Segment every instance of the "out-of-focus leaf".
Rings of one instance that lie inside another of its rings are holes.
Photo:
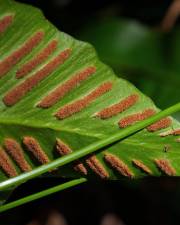
[[[127,20],[123,19],[121,20],[116,18],[116,19],[107,20],[103,21],[97,21],[92,24],[89,24],[79,35],[80,39],[88,41],[93,44],[96,48],[99,55],[102,60],[107,63],[116,68],[123,66],[145,69],[150,67],[161,68],[163,65],[163,60],[161,56],[162,49],[161,40],[161,34],[153,32],[146,27],[139,23],[131,20]]]
[[[117,73],[126,74],[125,78],[127,78],[131,81],[146,94],[155,100],[158,106],[164,108],[178,101],[179,100],[180,74],[180,29],[178,28],[170,34],[164,34],[149,28],[139,23],[131,20],[115,18],[108,21],[104,20],[100,21],[95,21],[86,29],[85,27],[79,34],[80,39],[91,42],[96,48],[102,60],[112,66]]]

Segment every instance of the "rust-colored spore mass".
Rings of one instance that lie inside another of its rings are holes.
[[[100,162],[94,154],[93,156],[89,157],[86,161],[86,162],[91,169],[98,175],[103,179],[105,179],[109,178],[109,175],[107,171],[106,171],[104,167]]]
[[[32,153],[40,163],[45,164],[50,162],[49,158],[48,157],[41,147],[36,139],[32,137],[24,137],[23,140],[23,142],[27,149],[28,150],[31,152],[32,152]]]
[[[56,103],[60,100],[67,94],[75,88],[83,81],[87,79],[88,77],[94,73],[95,73],[96,69],[95,67],[91,66],[79,72],[72,77],[68,80],[59,86],[53,91],[44,98],[43,99],[38,105],[40,107],[44,108],[48,108],[55,104]]]
[[[8,106],[11,106],[15,104],[20,100],[30,91],[36,86],[44,79],[50,74],[69,57],[71,51],[70,49],[66,49],[53,59],[40,70],[20,84],[8,92],[3,99],[4,103]]]
[[[0,148],[0,166],[7,175],[7,176],[12,177],[18,176],[17,175],[17,174],[16,170],[9,157],[4,150],[5,149]]]
[[[148,126],[147,130],[151,132],[155,132],[155,131],[169,127],[171,125],[172,121],[169,117],[165,118],[164,118],[153,124],[149,126]]]
[[[141,170],[150,175],[152,175],[152,171],[145,165],[139,160],[134,159],[133,161],[132,159],[133,164]]]
[[[158,168],[164,172],[166,174],[170,176],[174,176],[176,175],[176,171],[175,170],[171,165],[169,161],[170,160],[164,159],[155,159],[155,162]]]
[[[104,157],[107,162],[112,166],[112,168],[116,169],[120,174],[126,177],[133,178],[134,176],[134,175],[126,164],[116,156],[114,155],[109,153],[105,153]]]
[[[68,154],[72,153],[72,151],[70,147],[62,141],[59,139],[57,139],[56,142],[56,149],[59,154],[63,156]]]
[[[169,130],[159,134],[159,136],[164,137],[169,136],[167,135],[172,135],[177,136],[175,135],[180,135],[180,129],[177,129],[173,130]]]
[[[13,66],[17,64],[20,60],[32,51],[41,41],[43,39],[44,33],[43,31],[38,31],[21,46],[23,47],[21,47],[13,52],[13,53],[6,58],[1,61],[0,64],[0,77],[4,76],[7,73],[11,70]]]
[[[131,95],[120,101],[120,102],[106,108],[97,113],[96,116],[101,118],[102,119],[106,119],[111,117],[117,115],[117,114],[122,112],[134,105],[138,100],[139,96],[137,94],[133,94]]]
[[[59,154],[63,156],[71,153],[72,151],[70,147],[59,139],[57,139],[56,144],[56,149]],[[84,164],[80,162],[76,162],[73,168],[77,171],[83,173],[81,174],[87,175],[87,171],[84,165],[82,165]]]
[[[111,90],[112,88],[112,84],[111,82],[107,82],[102,84],[94,90],[89,94],[82,98],[72,103],[68,104],[61,108],[59,110],[55,115],[58,119],[63,119],[69,117],[74,114],[81,111],[88,106],[92,102],[99,97],[105,93]]]
[[[22,65],[20,69],[18,69],[16,73],[16,77],[17,79],[21,78],[25,76],[33,70],[39,65],[43,63],[52,53],[56,50],[58,42],[56,41],[58,40],[53,40],[41,51],[32,59],[23,65]]]
[[[73,167],[76,171],[81,173],[85,175],[87,175],[87,170],[85,166],[84,167],[83,163],[80,162],[78,163]]]
[[[13,20],[13,16],[11,15],[6,15],[8,16],[4,16],[0,21],[0,33],[6,32],[4,31],[12,24]]]
[[[5,149],[10,156],[15,160],[17,164],[21,169],[24,173],[25,172],[32,170],[31,166],[29,165],[24,156],[23,151],[21,147],[15,140],[10,138],[6,138],[4,142]]]
[[[120,120],[118,124],[119,124],[119,127],[124,128],[135,123],[139,121],[141,121],[147,118],[152,116],[156,113],[154,109],[147,109],[145,110],[141,113],[136,113],[128,116]]]
[[[180,135],[180,129],[175,130],[173,131],[173,135]]]

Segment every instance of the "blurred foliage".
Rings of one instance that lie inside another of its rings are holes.
[[[103,19],[99,20],[95,20],[86,25],[86,27],[81,30],[77,36],[82,40],[92,43],[95,47],[101,59],[112,67],[116,73],[134,83],[135,85],[156,102],[157,106],[163,109],[179,101],[180,95],[180,31],[179,27],[175,28],[171,33],[162,33],[156,28],[153,29],[133,20],[114,17],[109,20]],[[180,114],[179,113],[176,117],[180,118]]]

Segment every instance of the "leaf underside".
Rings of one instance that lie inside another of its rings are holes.
[[[17,3],[11,0],[0,0],[0,51],[1,55],[0,64],[0,137],[1,146],[0,153],[0,181],[4,181],[10,176],[14,176],[30,170],[42,164],[47,163],[59,157],[80,149],[96,141],[103,139],[136,122],[151,116],[159,110],[150,99],[128,82],[115,76],[111,69],[99,61],[95,51],[91,45],[77,40],[66,34],[58,31],[54,26],[47,21],[39,10],[32,7]],[[58,175],[71,178],[85,176],[90,178],[99,177],[105,179],[118,179],[122,177],[137,178],[150,175],[156,176],[167,175],[180,176],[179,153],[178,122],[171,118],[165,119],[119,142],[112,145],[100,152],[74,163],[49,173],[49,175]]]

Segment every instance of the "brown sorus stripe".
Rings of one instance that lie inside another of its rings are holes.
[[[17,176],[17,174],[16,170],[11,161],[9,157],[4,150],[5,149],[0,148],[0,166],[3,170],[9,177],[13,177]]]
[[[106,108],[96,114],[96,116],[100,117],[102,119],[106,119],[111,117],[117,115],[117,114],[122,112],[134,105],[138,100],[139,96],[137,94],[133,94],[131,95],[120,101],[120,102]]]
[[[79,72],[72,77],[68,80],[59,86],[53,91],[44,98],[43,99],[38,105],[40,107],[44,108],[48,108],[55,104],[59,100],[60,100],[67,94],[72,90],[78,86],[81,82],[85,80],[91,75],[96,72],[96,68],[92,66],[87,68]]]
[[[59,110],[55,115],[58,119],[63,119],[68,117],[78,112],[79,112],[85,108],[92,102],[97,98],[104,94],[112,89],[112,83],[110,82],[105,82],[98,87],[89,94],[82,98],[72,103],[68,104],[61,108]]]
[[[170,176],[172,176],[176,175],[176,171],[175,170],[171,165],[169,161],[170,160],[164,159],[155,159],[155,162],[158,168],[160,169],[166,174]]]
[[[11,15],[6,15],[8,16],[4,16],[1,20],[0,18],[0,33],[6,32],[4,31],[12,24],[13,20],[13,16]]]
[[[91,169],[98,175],[102,178],[105,179],[107,179],[109,176],[108,172],[106,171],[104,167],[100,162],[94,154],[93,156],[89,157],[86,161],[86,162]]]
[[[21,147],[15,140],[10,138],[6,138],[4,143],[5,149],[11,157],[15,160],[17,164],[21,169],[24,173],[25,172],[32,170],[31,166],[29,165],[24,156],[23,151]]]
[[[23,140],[23,142],[26,147],[29,151],[33,153],[33,154],[37,159],[40,163],[45,164],[50,162],[49,158],[48,157],[41,147],[36,139],[32,137],[24,137]]]
[[[112,166],[112,168],[116,169],[120,174],[127,177],[132,178],[134,177],[134,174],[132,172],[125,163],[116,156],[112,154],[108,153],[105,153],[104,157],[107,162]]]
[[[153,132],[161,129],[166,128],[170,126],[172,122],[170,118],[168,117],[166,118],[164,118],[153,124],[149,126],[148,126],[147,130],[151,132]]]
[[[8,92],[3,99],[4,103],[8,106],[11,106],[15,104],[20,100],[21,100],[24,95],[25,95],[35,87],[36,85],[50,74],[60,65],[69,57],[71,51],[70,49],[66,49],[53,59],[40,70],[20,84]]]
[[[180,129],[175,130],[173,131],[173,135],[180,135]]]
[[[81,172],[82,174],[87,175],[87,170],[83,164],[84,163],[79,163],[81,162],[77,163],[73,168],[78,172]]]
[[[174,136],[179,135],[180,135],[180,129],[175,129],[177,130],[169,130],[160,134],[159,135],[159,136],[164,137],[170,135],[176,135]]]
[[[56,40],[52,40],[44,49],[37,54],[34,58],[23,65],[22,65],[20,69],[17,70],[16,74],[16,78],[21,78],[25,76],[29,73],[39,65],[43,63],[55,50],[57,46],[58,42]]]
[[[146,173],[150,175],[152,175],[152,171],[145,165],[139,160],[133,159],[132,161],[134,165]]]
[[[68,154],[72,153],[72,151],[70,147],[59,139],[57,139],[56,142],[56,149],[59,154],[63,156]]]
[[[57,139],[56,144],[56,149],[59,154],[63,156],[68,154],[72,152],[71,148],[66,144],[59,139]],[[80,162],[79,162],[75,164],[74,169],[79,172],[84,173],[82,174],[87,175],[87,171],[84,165]]]
[[[37,46],[43,38],[44,34],[44,32],[43,31],[39,31],[37,32],[23,44],[20,48],[16,50],[7,57],[0,62],[0,77],[4,76],[4,75],[10,71],[12,67],[16,64],[25,56],[31,52],[33,48]]]
[[[123,128],[133,124],[136,122],[143,120],[155,114],[155,110],[153,109],[148,109],[144,110],[142,113],[138,113],[130,115],[120,120],[119,123],[118,123],[121,128]]]

